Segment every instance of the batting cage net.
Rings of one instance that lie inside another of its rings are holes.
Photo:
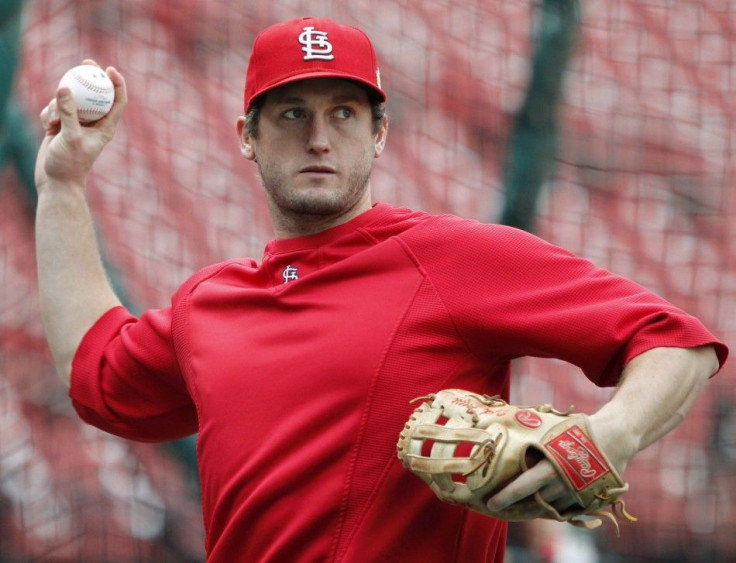
[[[72,411],[63,384],[57,381],[43,337],[35,277],[32,168],[41,131],[37,115],[50,99],[63,72],[88,57],[123,71],[131,98],[116,136],[96,164],[88,188],[106,263],[118,292],[133,312],[166,305],[177,286],[197,268],[235,256],[260,257],[271,233],[266,204],[254,166],[240,156],[234,120],[241,114],[244,73],[254,35],[267,24],[303,15],[327,16],[362,27],[372,38],[378,50],[391,124],[387,150],[376,163],[372,183],[376,201],[518,225],[643,284],[696,315],[727,342],[736,343],[736,159],[736,3],[732,0],[521,1],[437,0],[271,1],[157,0],[10,0],[2,10],[0,151],[2,190],[0,194],[0,561],[202,561],[203,532],[191,440],[160,447],[126,442],[83,425]],[[590,562],[603,552],[607,561],[724,561],[736,551],[736,361],[709,383],[688,419],[665,439],[641,453],[628,468],[627,509],[640,520],[623,528],[618,539],[610,526],[586,534]],[[550,360],[524,359],[514,366],[513,402],[548,402],[592,412],[612,391],[593,387],[574,367]],[[512,548],[551,552],[572,527],[554,524],[554,531],[512,525]]]

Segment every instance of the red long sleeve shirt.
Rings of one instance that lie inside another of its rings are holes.
[[[555,357],[575,364],[597,385],[615,384],[627,360],[653,347],[715,345],[722,362],[728,352],[698,320],[637,285],[522,231],[448,216],[434,216],[379,204],[348,223],[313,236],[270,242],[260,265],[250,260],[233,260],[206,268],[187,281],[173,297],[171,306],[135,317],[120,307],[107,312],[87,333],[74,360],[70,395],[81,418],[105,430],[133,440],[162,441],[197,433],[208,561],[503,561],[506,527],[502,522],[440,502],[421,480],[407,472],[396,459],[395,443],[412,409],[411,399],[449,386],[508,396],[510,360],[522,356]]]

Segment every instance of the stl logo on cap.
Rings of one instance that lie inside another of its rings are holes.
[[[299,37],[299,43],[303,45],[302,49],[305,53],[304,60],[333,60],[335,56],[331,53],[333,48],[327,37],[327,32],[321,31],[316,31],[313,26],[306,26],[303,30]]]

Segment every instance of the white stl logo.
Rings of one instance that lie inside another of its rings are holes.
[[[317,59],[324,60],[333,60],[335,56],[331,53],[333,48],[327,37],[327,32],[320,31],[316,31],[312,25],[304,28],[303,32],[299,35],[299,41],[303,46],[301,50],[305,52],[304,61]]]
[[[298,278],[298,273],[297,268],[289,265],[283,270],[282,276],[285,283],[299,279]]]

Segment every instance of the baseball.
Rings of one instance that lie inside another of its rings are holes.
[[[93,65],[79,65],[67,71],[63,76],[58,87],[69,87],[77,104],[78,116],[80,123],[87,123],[99,120],[109,112],[114,102],[114,85],[103,69]]]

